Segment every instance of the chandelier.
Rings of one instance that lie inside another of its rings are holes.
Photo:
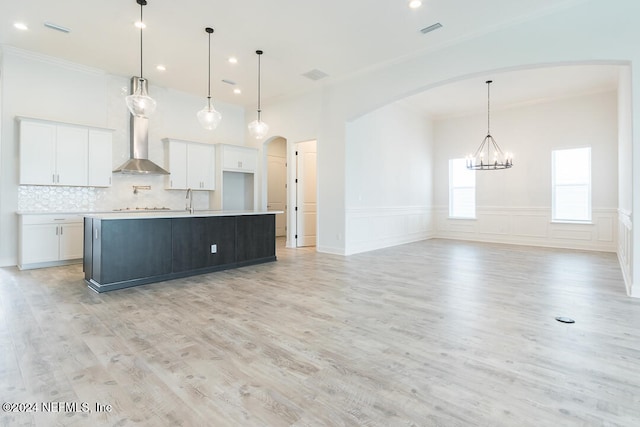
[[[473,155],[466,156],[466,168],[472,170],[494,170],[507,169],[513,167],[512,157],[511,153],[504,153],[500,148],[490,133],[490,85],[493,81],[486,81],[487,87],[487,134],[478,148]]]

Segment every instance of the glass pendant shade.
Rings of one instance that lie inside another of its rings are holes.
[[[203,128],[207,130],[215,130],[221,121],[222,117],[220,113],[214,108],[211,102],[211,100],[209,97],[207,105],[201,110],[197,114],[198,120]]]
[[[143,77],[143,31],[144,26],[143,15],[143,7],[147,4],[147,0],[136,0],[136,3],[140,5],[140,62],[140,77],[136,77],[132,78],[132,94],[125,97],[126,104],[130,112],[135,116],[147,118],[154,113],[156,106],[156,101],[148,95],[147,81]]]
[[[136,116],[143,117],[148,117],[153,114],[156,108],[156,101],[148,95],[146,87],[146,80],[140,78],[136,89],[133,94],[126,96],[126,104],[131,113]]]
[[[264,138],[267,135],[269,128],[267,124],[259,119],[253,121],[248,125],[248,129],[250,133],[254,138],[259,140]]]

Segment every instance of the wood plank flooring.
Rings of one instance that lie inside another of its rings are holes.
[[[615,254],[486,244],[435,239],[347,257],[320,254],[311,249],[279,249],[277,262],[99,294],[85,287],[80,265],[25,271],[9,268],[0,269],[0,402],[28,403],[59,402],[88,404],[91,412],[60,410],[56,412],[0,413],[0,426],[546,426],[640,426],[640,301],[627,297]],[[573,317],[575,325],[555,322],[556,315]],[[111,412],[94,410],[96,404],[111,405]]]

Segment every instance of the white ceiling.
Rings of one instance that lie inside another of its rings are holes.
[[[587,94],[616,90],[621,66],[617,65],[567,65],[487,74],[437,87],[402,100],[401,102],[414,108],[434,119],[444,119],[457,116],[463,116],[487,111],[487,80],[491,80],[490,90],[491,110],[496,110]]]
[[[154,85],[173,88],[205,97],[207,88],[207,35],[203,29],[209,25],[215,29],[212,39],[212,95],[213,99],[254,108],[256,100],[257,60],[254,50],[262,48],[262,97],[265,102],[309,90],[326,83],[384,64],[419,55],[446,45],[565,8],[584,0],[425,0],[417,11],[407,7],[408,0],[335,0],[313,1],[287,0],[251,0],[233,1],[211,0],[149,0],[144,9],[144,75]],[[18,1],[0,0],[0,43],[64,59],[124,76],[139,75],[139,30],[132,25],[139,18],[140,8],[135,0],[40,0]],[[593,66],[590,72],[559,70],[537,70],[518,76],[514,72],[493,77],[496,103],[500,103],[500,90],[509,94],[505,102],[518,103],[529,97],[542,97],[568,90],[569,84],[576,90],[593,91],[595,86],[612,85],[613,69],[603,70],[603,75]],[[407,101],[438,117],[479,109],[478,104],[486,105],[486,89],[483,77],[428,91],[428,95]],[[301,75],[314,69],[327,73],[330,77],[314,82]],[[70,28],[71,32],[67,34],[43,27],[46,21]],[[418,30],[440,21],[444,28],[425,35]],[[223,79],[235,82],[244,93],[235,96],[230,85],[222,83]],[[28,25],[29,31],[18,31],[12,26],[17,20]],[[234,65],[226,61],[229,56],[236,56],[239,62]],[[166,65],[166,72],[155,70],[157,64]]]

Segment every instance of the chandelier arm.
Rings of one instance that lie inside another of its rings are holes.
[[[500,154],[503,155],[504,155],[504,153],[500,148],[496,141],[495,141],[493,137],[489,136],[491,142],[495,151]]]
[[[476,158],[480,155],[487,144],[487,139],[491,136],[487,135],[483,140],[482,142],[473,155],[473,158]]]

